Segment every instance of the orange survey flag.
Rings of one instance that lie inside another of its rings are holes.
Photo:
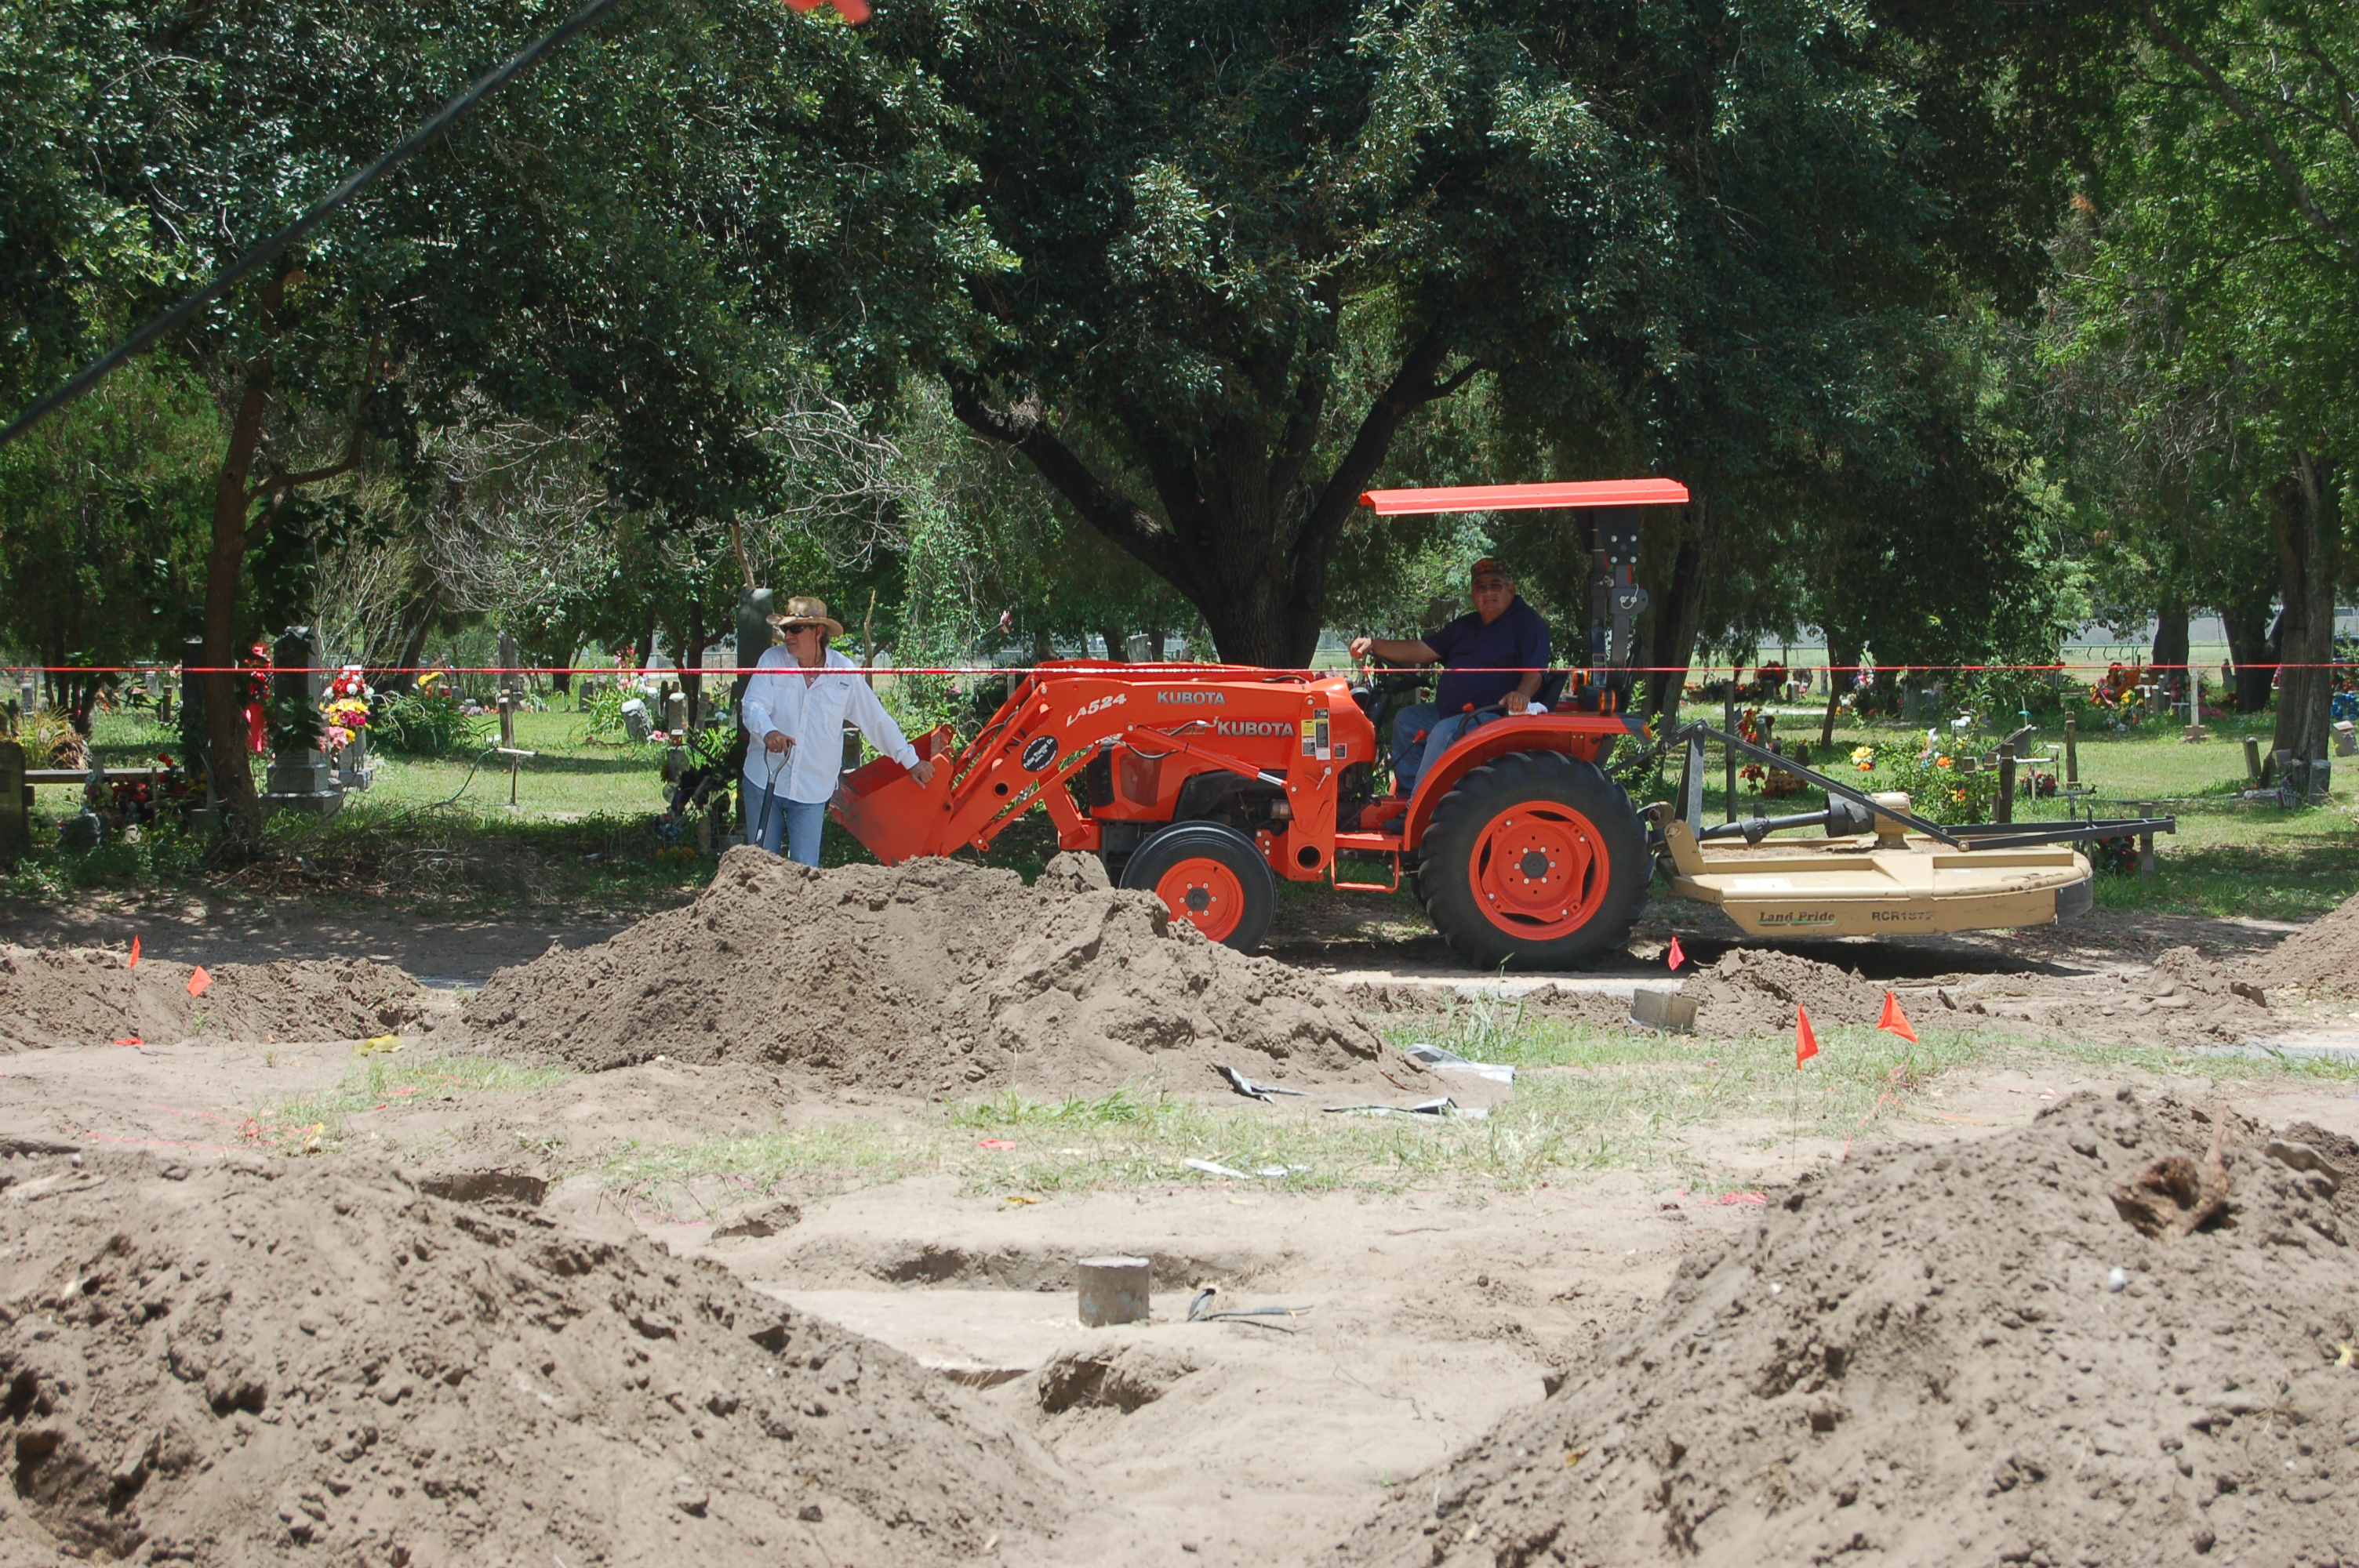
[[[201,965],[193,968],[188,982],[188,993],[192,997],[201,996],[212,982],[212,978]]]
[[[1678,936],[1674,935],[1670,941],[1668,952],[1668,963],[1670,969],[1676,970],[1684,961],[1685,956]]]
[[[1819,1053],[1819,1047],[1805,1009],[1798,1006],[1798,1018],[1796,1040],[1796,1064],[1798,1068]]]
[[[136,968],[140,957],[141,947],[141,938],[136,935],[130,947],[126,968]]]
[[[1883,1011],[1877,1026],[1879,1030],[1895,1033],[1913,1044],[1918,1042],[1918,1036],[1892,991],[1887,991]]]

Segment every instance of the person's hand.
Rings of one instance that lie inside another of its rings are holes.
[[[791,744],[790,739],[782,732],[774,730],[767,732],[764,740],[765,749],[770,753],[784,753]]]
[[[908,770],[910,777],[921,786],[929,785],[938,765],[934,760],[921,758]]]
[[[1363,635],[1353,639],[1349,645],[1351,654],[1354,660],[1364,661],[1371,655],[1375,641],[1375,637]]]
[[[1520,691],[1511,691],[1505,697],[1504,705],[1506,712],[1511,715],[1519,715],[1527,711],[1530,706],[1530,698]]]

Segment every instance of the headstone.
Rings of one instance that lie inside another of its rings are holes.
[[[373,783],[373,770],[369,762],[367,749],[367,730],[354,731],[353,738],[336,756],[336,781],[340,788],[347,790],[367,790]]]
[[[12,866],[28,847],[32,803],[32,789],[25,783],[26,762],[23,746],[14,739],[0,739],[0,865]]]
[[[180,732],[184,739],[183,764],[192,776],[202,775],[206,789],[205,806],[198,809],[194,819],[201,825],[211,821],[218,809],[219,797],[210,763],[211,749],[204,697],[205,676],[198,671],[206,664],[202,638],[188,638],[183,642],[182,657]]]
[[[646,741],[649,737],[653,729],[645,701],[634,697],[622,705],[620,715],[627,738],[634,741]]]
[[[265,812],[297,811],[326,817],[340,808],[343,796],[328,757],[315,746],[276,752],[266,775],[267,787],[260,800]],[[316,712],[325,688],[325,673],[320,668],[315,634],[310,627],[295,627],[281,635],[274,644],[270,706],[282,712],[300,705]]]
[[[665,698],[665,730],[676,736],[685,731],[689,725],[688,700],[685,692],[668,690]]]

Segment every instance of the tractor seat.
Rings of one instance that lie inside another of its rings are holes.
[[[1551,709],[1561,697],[1570,679],[1571,672],[1566,669],[1548,673],[1534,696],[1534,706],[1543,711]]]

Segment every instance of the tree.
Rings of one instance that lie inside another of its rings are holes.
[[[2170,366],[2182,386],[2245,384],[2234,411],[2235,440],[2253,454],[2246,492],[2267,518],[2282,615],[2277,634],[2282,661],[2275,745],[2302,760],[2328,755],[2333,606],[2352,570],[2343,514],[2359,427],[2359,340],[2350,307],[2359,286],[2359,119],[2354,119],[2352,82],[2359,78],[2359,16],[2324,0],[2228,0],[2223,5],[2139,5],[2140,68],[2126,79],[2098,189],[2110,211],[2091,272],[2091,288],[2122,313],[2157,291],[2168,292],[2185,334]]]
[[[374,465],[431,480],[410,458],[420,437],[477,398],[555,428],[594,411],[614,422],[603,477],[626,501],[666,516],[716,519],[760,491],[767,465],[757,437],[767,377],[819,348],[843,376],[891,382],[903,338],[933,311],[927,277],[981,264],[967,229],[937,217],[939,187],[963,172],[940,148],[938,103],[907,72],[861,49],[842,28],[751,0],[680,1],[623,13],[487,103],[474,118],[342,211],[258,285],[223,300],[171,347],[212,385],[223,411],[204,601],[207,662],[227,667],[251,633],[240,603],[248,556],[303,517],[302,492]],[[428,0],[279,8],[262,22],[232,6],[72,0],[36,38],[40,68],[21,76],[47,94],[32,120],[56,143],[9,161],[49,185],[1,207],[0,253],[40,255],[11,281],[36,328],[10,372],[22,383],[113,321],[216,269],[568,7],[536,0],[473,6]],[[238,838],[258,834],[258,811],[222,674],[212,693],[214,773]],[[106,251],[168,258],[144,273],[89,260],[107,222],[129,226],[142,243]]]
[[[2016,295],[2046,222],[2026,229],[2027,201],[2058,156],[2034,35],[2051,46],[2076,25],[2063,7],[1883,7],[1875,19],[1803,0],[1765,7],[1412,6],[1386,0],[1036,6],[990,0],[982,5],[899,7],[880,20],[878,43],[921,62],[967,118],[960,140],[979,170],[974,198],[1013,265],[969,286],[976,319],[964,340],[940,351],[960,418],[1027,457],[1083,519],[1188,596],[1225,657],[1288,665],[1306,660],[1325,617],[1328,572],[1356,502],[1413,415],[1487,375],[1516,423],[1620,426],[1623,451],[1710,468],[1726,482],[1712,509],[1747,526],[1745,488],[1776,455],[1787,410],[1752,398],[1775,373],[1825,419],[1843,386],[1805,384],[1881,329],[1881,311],[1926,308],[1951,278],[2006,274]]]
[[[60,673],[73,665],[119,666],[142,658],[177,659],[201,560],[216,429],[205,390],[168,365],[133,365],[77,406],[0,453],[0,640],[30,650],[51,670],[50,693],[85,735],[103,676]]]

